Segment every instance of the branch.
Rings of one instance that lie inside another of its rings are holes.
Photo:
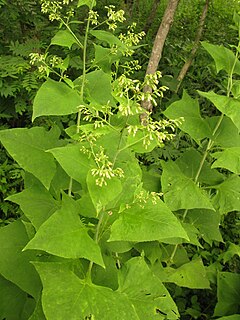
[[[188,70],[192,64],[193,60],[195,56],[200,43],[200,40],[202,35],[207,14],[210,0],[206,0],[206,2],[203,8],[202,14],[200,18],[199,24],[195,39],[194,44],[188,59],[186,61],[178,75],[177,79],[179,82],[177,86],[176,92],[178,92],[180,86]]]

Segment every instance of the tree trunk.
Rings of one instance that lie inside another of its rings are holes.
[[[155,19],[156,14],[161,0],[154,0],[151,11],[149,15],[147,20],[143,29],[146,34],[147,34],[152,24],[152,23]]]
[[[186,61],[178,75],[177,79],[179,82],[177,87],[176,92],[178,92],[180,86],[188,70],[192,64],[193,60],[195,56],[200,43],[200,40],[202,35],[207,14],[210,0],[206,0],[200,19],[198,28],[195,39],[194,44],[188,59]]]
[[[154,42],[153,47],[151,54],[146,72],[146,75],[155,73],[157,70],[159,62],[161,58],[164,45],[167,36],[169,32],[171,26],[174,19],[174,15],[176,11],[178,4],[180,0],[169,0],[167,7],[165,11]],[[146,110],[150,112],[152,111],[152,106],[151,102],[147,101],[143,101],[142,103],[142,107]],[[149,92],[151,93],[152,91],[150,87],[146,86],[144,89],[144,92]],[[144,115],[140,118],[144,121],[145,116]]]

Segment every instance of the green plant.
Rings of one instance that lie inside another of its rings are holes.
[[[71,79],[68,73],[69,62],[68,53],[61,56],[35,53],[31,55],[31,62],[36,64],[46,80],[39,89],[33,103],[33,118],[75,115],[76,121],[66,128],[64,135],[55,123],[49,131],[45,127],[17,128],[0,131],[0,138],[5,148],[25,172],[24,191],[10,196],[6,199],[19,205],[23,213],[20,219],[0,229],[0,238],[3,258],[0,262],[0,291],[3,297],[0,301],[0,317],[8,319],[52,320],[61,319],[103,320],[118,319],[126,320],[167,319],[181,319],[198,318],[210,318],[213,314],[204,310],[199,293],[203,290],[210,295],[210,288],[217,288],[217,302],[213,316],[224,318],[231,315],[237,319],[239,311],[239,274],[223,270],[223,265],[239,254],[239,243],[231,244],[225,255],[217,257],[218,250],[210,252],[213,243],[221,244],[223,240],[218,227],[223,217],[234,211],[239,211],[239,126],[238,106],[239,83],[233,76],[239,74],[240,63],[238,59],[239,45],[235,48],[235,54],[228,49],[204,43],[204,47],[214,59],[218,71],[222,69],[229,75],[226,95],[218,95],[212,92],[200,92],[201,96],[209,99],[219,111],[219,116],[201,118],[198,102],[184,92],[182,99],[171,104],[164,112],[166,118],[156,121],[147,113],[143,124],[140,120],[140,103],[142,99],[150,99],[154,104],[167,88],[159,86],[160,71],[142,81],[129,79],[129,70],[139,66],[130,58],[142,35],[129,30],[127,34],[117,35],[99,28],[105,24],[112,30],[123,18],[123,12],[119,12],[109,5],[107,9],[107,21],[98,23],[93,0],[77,0],[77,8],[88,7],[84,36],[77,37],[71,26],[80,22],[74,19],[74,12],[69,9],[69,1],[54,2],[42,0],[42,9],[53,20],[59,21],[61,28],[50,43],[71,50],[75,45],[81,53],[82,73]],[[146,170],[135,155],[150,153],[157,146],[163,147],[166,142],[172,139],[176,126],[194,141],[196,148],[189,148],[176,155],[174,161],[170,158],[159,161],[162,170]],[[146,84],[152,88],[152,95],[145,95],[142,90]],[[235,22],[239,31],[239,17],[235,14]]]

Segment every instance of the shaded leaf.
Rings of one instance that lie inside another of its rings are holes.
[[[42,250],[60,257],[73,259],[84,258],[92,261],[100,265],[104,266],[99,246],[94,241],[88,234],[88,230],[81,221],[77,212],[78,208],[74,200],[63,193],[62,208],[57,211],[44,223],[40,227],[35,236],[26,246],[23,250],[32,249]]]
[[[48,190],[53,177],[55,173],[56,167],[54,159],[52,155],[45,152],[47,149],[52,148],[58,145],[57,135],[52,130],[48,132],[42,127],[34,127],[30,129],[24,128],[20,128],[5,130],[0,131],[0,138],[4,146],[10,154],[18,163],[23,169],[31,173],[40,180]]]
[[[116,45],[121,48],[122,47],[124,48],[125,46],[117,37],[113,35],[113,33],[103,30],[91,30],[90,33],[99,40],[106,42],[111,46],[114,45]]]
[[[211,210],[201,209],[195,209],[188,211],[187,217],[190,222],[198,229],[202,238],[207,242],[211,244],[212,244],[212,241],[219,241],[219,242],[223,241],[219,228],[220,224],[220,220],[221,218],[219,212]]]
[[[240,177],[236,176],[233,176],[228,178],[222,183],[212,187],[217,191],[215,196],[213,198],[213,203],[222,215],[223,214],[233,211],[239,211],[240,209]]]
[[[21,208],[25,215],[32,223],[36,230],[40,227],[42,223],[48,219],[58,208],[58,203],[53,198],[49,192],[44,188],[42,184],[36,182],[34,185],[17,194],[9,196],[6,200],[8,200],[17,203]]]
[[[48,80],[42,84],[35,97],[33,104],[33,113],[32,120],[33,120],[40,116],[53,115],[67,115],[79,112],[78,111],[78,107],[83,104],[83,103],[77,91],[71,88],[66,84],[62,82],[56,81],[48,78]]]
[[[23,223],[19,220],[12,223],[7,226],[0,229],[1,256],[0,263],[0,272],[3,277],[15,284],[24,291],[36,298],[38,295],[41,288],[41,284],[38,275],[29,261],[36,259],[36,255],[34,253],[26,252],[22,252],[23,247],[26,245],[29,240]]]
[[[177,219],[164,203],[159,199],[155,205],[150,199],[145,205],[144,203],[144,208],[140,207],[138,204],[134,204],[131,208],[126,210],[121,213],[119,218],[113,223],[111,230],[111,235],[109,241],[136,241],[134,242],[149,241],[160,240],[166,238],[178,237],[188,239],[187,235],[186,233]]]
[[[184,90],[182,99],[174,102],[163,112],[166,117],[170,119],[178,119],[183,116],[184,120],[179,126],[181,130],[189,134],[194,140],[198,142],[204,138],[208,137],[211,133],[207,124],[202,118],[200,114],[199,104],[197,100],[191,98]]]
[[[240,303],[239,296],[240,298],[240,274],[225,272],[219,272],[218,274],[217,291],[217,295],[218,301],[215,308],[214,312],[214,316],[224,316],[231,315],[238,312],[239,311]]]
[[[43,291],[42,300],[43,310],[48,320],[65,320],[70,318],[73,319],[84,319],[91,316],[96,320],[113,320],[124,319],[139,320],[133,305],[131,305],[125,295],[115,292],[108,288],[94,285],[79,278],[63,264],[51,263],[34,263],[35,266],[40,275],[43,285]]]
[[[222,256],[224,264],[232,259],[235,255],[239,257],[240,257],[240,246],[236,244],[232,243],[230,243],[228,248],[226,252],[223,252]]]
[[[209,199],[205,193],[196,185],[192,179],[184,175],[176,164],[172,161],[165,162],[161,161],[163,169],[162,180],[162,187],[164,195],[164,199],[169,208],[173,211],[181,209],[190,209],[199,208],[214,209]]]
[[[214,104],[217,109],[230,118],[235,125],[238,129],[239,132],[240,130],[240,100],[230,97],[219,95],[214,93],[213,91],[207,92],[198,91],[199,94],[204,97],[208,99]]]
[[[218,160],[213,163],[212,168],[223,168],[227,169],[232,172],[238,174],[240,174],[240,147],[233,147],[231,148],[225,149],[224,151],[220,152],[216,152],[211,155]]]
[[[235,63],[235,65],[233,72],[233,73],[240,74],[240,63],[238,59],[236,62],[236,58],[234,53],[230,50],[221,45],[222,46],[216,45],[214,45],[204,41],[203,40],[202,45],[206,51],[207,50],[210,55],[211,55],[215,62],[217,73],[222,70],[225,70],[229,75],[232,71],[232,69]]]
[[[1,296],[0,303],[0,319],[14,320],[19,319],[23,310],[26,300],[27,296],[28,295],[11,282],[5,279],[1,276],[0,277],[0,298]]]

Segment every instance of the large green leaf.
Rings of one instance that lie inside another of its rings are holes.
[[[25,302],[26,302],[27,294],[24,292],[11,282],[5,279],[1,276],[0,277],[0,298],[1,296],[0,303],[0,319],[14,320],[19,319],[23,310]]]
[[[225,70],[229,75],[232,71],[232,69],[235,63],[235,68],[234,66],[233,72],[237,74],[240,74],[240,63],[238,59],[236,62],[236,58],[233,52],[230,50],[221,45],[221,46],[218,45],[214,45],[207,42],[203,41],[202,44],[205,50],[209,51],[208,52],[212,57],[214,59],[217,71],[218,72],[222,70]]]
[[[226,251],[222,254],[223,262],[224,264],[232,259],[235,255],[239,257],[240,257],[240,245],[234,244],[235,243],[230,243],[228,248],[227,251]]]
[[[94,64],[101,68],[105,73],[111,73],[112,69],[111,68],[113,63],[119,60],[121,60],[120,59],[122,55],[118,52],[116,54],[112,52],[113,51],[109,48],[105,48],[99,45],[95,44],[94,45],[95,51],[95,55]]]
[[[217,318],[217,320],[240,320],[240,315],[239,314],[236,314],[228,316],[225,317]]]
[[[40,116],[53,115],[67,115],[78,112],[78,107],[83,104],[82,100],[76,90],[72,89],[67,85],[65,83],[53,80],[49,78],[45,83],[44,82],[38,91],[34,100],[33,107],[33,113],[32,120]]]
[[[19,220],[12,223],[7,226],[0,229],[1,256],[0,263],[0,272],[3,276],[5,278],[15,284],[24,291],[36,298],[38,295],[41,288],[41,284],[38,275],[29,261],[36,259],[35,253],[30,252],[22,252],[23,247],[26,245],[29,240],[24,226],[22,222]]]
[[[102,105],[107,105],[110,101],[113,105],[114,104],[114,100],[112,94],[111,79],[111,75],[105,73],[101,70],[96,70],[87,74],[86,77],[85,91],[87,94],[87,98],[90,102],[95,103]]]
[[[110,179],[106,179],[106,185],[103,184],[102,186],[97,185],[96,182],[97,177],[93,176],[91,172],[89,171],[87,178],[87,185],[91,199],[94,205],[97,210],[100,208],[106,207],[109,203],[119,196],[122,191],[122,187],[121,180],[116,177],[114,177]]]
[[[237,128],[229,117],[225,116],[224,116],[222,121],[218,129],[215,134],[211,139],[214,141],[214,145],[224,147],[222,148],[236,147],[240,147],[240,136],[239,132]],[[205,120],[211,128],[211,132],[214,132],[213,131],[216,126],[218,122],[220,117],[219,116],[217,117],[210,117],[205,119]]]
[[[217,295],[218,301],[215,308],[214,312],[214,316],[225,316],[234,314],[239,312],[240,304],[240,274],[234,273],[223,272],[219,272],[218,274],[217,291]]]
[[[53,198],[49,192],[44,188],[42,184],[36,181],[36,183],[29,188],[26,189],[20,193],[13,195],[9,196],[6,200],[8,200],[17,203],[21,208],[25,215],[32,223],[36,230],[40,227],[42,223],[48,219],[58,208],[58,203]]]
[[[52,39],[51,42],[52,45],[57,45],[65,47],[69,47],[67,48],[71,49],[71,47],[74,43],[77,44],[79,44],[78,43],[72,34],[67,30],[59,30]]]
[[[124,48],[125,46],[117,37],[113,35],[113,33],[103,30],[91,30],[91,34],[98,39],[104,42],[107,42],[110,46],[117,45],[118,47],[122,47]]]
[[[232,172],[238,174],[240,174],[240,147],[233,147],[231,148],[225,149],[224,151],[220,152],[216,152],[211,155],[218,160],[213,163],[212,168],[223,168],[227,169]]]
[[[228,178],[222,183],[213,187],[217,190],[216,194],[213,198],[213,203],[222,215],[223,214],[233,211],[240,211],[240,177],[236,176],[230,176],[232,177]]]
[[[238,129],[239,132],[240,130],[240,100],[230,97],[219,95],[215,93],[212,91],[208,92],[204,92],[198,91],[199,94],[204,97],[208,99],[214,104],[217,109],[230,118]]]
[[[19,128],[7,130],[0,131],[0,139],[2,143],[9,153],[18,163],[23,169],[31,173],[40,180],[48,190],[53,177],[56,169],[56,165],[53,156],[50,154],[45,152],[47,149],[52,148],[58,145],[56,133],[52,130],[48,132],[42,127],[34,127],[30,129],[24,128]]]
[[[32,249],[42,250],[51,254],[65,258],[73,258],[71,259],[84,258],[90,260],[100,265],[104,266],[99,246],[94,241],[88,234],[88,230],[81,221],[77,212],[78,208],[74,200],[63,193],[63,199],[62,208],[56,212],[44,223],[40,227],[35,236],[26,246],[23,250]]]
[[[167,280],[168,282],[172,282],[178,285],[178,286],[185,287],[193,289],[210,289],[210,284],[208,278],[207,280],[207,276],[205,268],[201,260],[200,259],[196,259],[179,267],[178,269],[172,270]]]
[[[200,209],[194,209],[189,211],[188,212],[187,217],[192,224],[199,230],[202,238],[207,242],[211,244],[212,244],[212,241],[216,241],[220,242],[223,241],[222,238],[219,228],[220,222],[221,217],[218,211],[217,212],[212,210]]]
[[[128,261],[125,265],[121,270],[119,276],[119,287],[118,291],[126,295],[129,300],[134,306],[140,320],[144,320],[165,319],[179,319],[178,309],[167,290],[161,282],[150,270],[142,257],[137,257]]]
[[[197,208],[214,209],[207,195],[196,185],[192,179],[184,175],[176,164],[172,161],[164,162],[163,160],[161,163],[163,168],[162,179],[162,187],[164,195],[164,199],[169,208],[173,211],[181,209],[192,209]]]
[[[133,305],[130,303],[125,295],[118,292],[115,292],[106,287],[97,286],[89,282],[79,279],[66,265],[59,263],[34,263],[35,266],[40,275],[43,285],[43,291],[42,300],[43,310],[48,320],[85,319],[92,316],[96,320],[126,320],[139,320],[139,319]]]
[[[75,144],[73,145],[68,145],[64,147],[58,148],[53,149],[49,150],[54,156],[61,166],[66,172],[68,175],[77,181],[80,182],[83,187],[87,186],[86,185],[86,180],[88,172],[91,167],[93,167],[94,163],[92,159],[86,154],[80,151],[80,146],[79,144]]]
[[[200,114],[199,105],[198,101],[196,99],[192,99],[187,93],[188,92],[184,91],[182,99],[178,101],[172,103],[164,112],[165,116],[170,119],[178,119],[183,116],[184,120],[179,126],[183,131],[189,134],[192,138],[198,142],[202,139],[210,136],[211,133],[207,124],[202,118]]]
[[[183,238],[188,240],[188,237],[185,231],[177,219],[164,203],[160,199],[154,204],[151,199],[145,204],[143,208],[137,204],[132,205],[132,207],[126,210],[121,213],[119,218],[114,222],[112,226],[111,231],[110,241],[136,241],[134,242],[149,241],[160,240],[166,238],[171,238],[176,237]]]
[[[202,161],[203,155],[200,154],[197,150],[193,149],[189,149],[183,153],[180,158],[177,159],[176,163],[180,169],[182,173],[188,177],[193,179],[194,180],[196,176]],[[214,169],[211,169],[210,164],[209,164],[205,161],[202,167],[198,180],[198,182],[210,185],[216,184],[224,180],[224,176]]]

